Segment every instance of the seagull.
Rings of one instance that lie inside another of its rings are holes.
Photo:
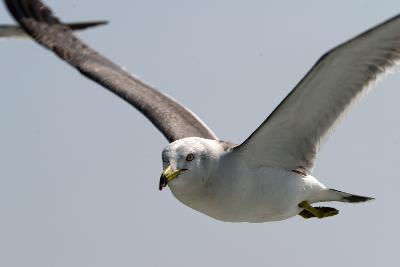
[[[168,186],[173,195],[180,201],[193,209],[218,220],[229,222],[249,222],[256,223],[283,220],[299,215],[305,218],[325,218],[339,214],[337,209],[313,204],[334,201],[352,203],[369,201],[373,198],[344,192],[329,188],[312,176],[312,172],[319,147],[349,109],[379,78],[395,66],[400,57],[400,14],[335,47],[322,56],[305,76],[255,131],[239,145],[219,139],[196,115],[173,99],[135,77],[75,37],[69,26],[62,23],[41,0],[4,0],[10,12],[28,34],[35,40],[74,67],[83,75],[103,86],[129,103],[147,117],[161,132],[170,143],[162,151],[163,170],[158,184],[160,190]]]

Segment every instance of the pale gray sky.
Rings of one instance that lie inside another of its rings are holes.
[[[394,266],[398,261],[400,215],[398,209],[400,130],[399,108],[400,88],[400,73],[392,75],[379,84],[348,116],[322,149],[313,175],[332,188],[376,197],[376,201],[358,205],[332,204],[341,211],[339,216],[322,220],[307,220],[297,217],[286,221],[260,224],[236,224],[219,222],[182,205],[166,190],[159,192],[157,187],[161,168],[161,150],[168,142],[137,110],[81,75],[32,41],[1,41],[0,141],[0,266],[9,267],[86,266],[257,266]],[[400,12],[398,1],[157,1],[46,0],[63,21],[98,19],[109,19],[111,25],[79,34],[90,45],[151,84],[182,102],[197,114],[223,139],[240,143],[259,125],[325,51]],[[3,6],[0,10],[1,23],[12,23],[11,19]]]

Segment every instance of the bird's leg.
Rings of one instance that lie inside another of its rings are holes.
[[[303,201],[298,205],[299,207],[304,209],[300,214],[302,216],[305,218],[317,217],[318,218],[323,218],[323,214],[318,210],[310,205],[308,201]],[[302,215],[302,212],[304,213]],[[306,216],[303,216],[304,215]]]
[[[315,215],[308,211],[304,209],[298,214],[301,216],[305,219],[307,219],[311,218],[316,217]]]
[[[336,209],[329,207],[312,207],[308,201],[302,201],[298,206],[304,209],[298,214],[304,218],[308,219],[309,218],[316,217],[321,219],[322,218],[333,216],[338,214],[339,213]]]

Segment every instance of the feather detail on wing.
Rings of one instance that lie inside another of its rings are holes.
[[[15,25],[0,25],[0,38],[27,38],[31,37],[19,26]],[[89,22],[67,23],[66,25],[72,30],[77,31],[84,30],[88,28],[99,26],[109,23],[106,21],[91,21]]]
[[[186,108],[174,100],[143,82],[134,77],[118,66],[91,48],[74,36],[70,28],[53,15],[50,9],[39,0],[4,0],[9,10],[14,17],[20,24],[24,30],[43,46],[51,50],[64,60],[77,69],[85,76],[100,84],[132,105],[148,118],[163,134],[170,142],[187,137],[199,137],[211,139],[218,139],[215,135],[202,121]]]
[[[308,172],[312,170],[320,144],[353,103],[369,88],[370,84],[374,82],[400,59],[400,15],[390,19],[333,49],[320,58],[308,73],[271,114],[248,139],[235,149],[235,153],[239,153],[252,166],[275,166],[287,169]]]

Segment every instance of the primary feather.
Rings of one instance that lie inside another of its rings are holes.
[[[400,16],[396,16],[338,46],[322,56],[307,74],[253,134],[236,149],[237,153],[241,153],[251,166],[275,166],[291,170],[299,170],[307,173],[312,170],[319,146],[331,129],[359,96],[363,95],[372,83],[382,74],[395,65],[396,61],[400,58]]]

